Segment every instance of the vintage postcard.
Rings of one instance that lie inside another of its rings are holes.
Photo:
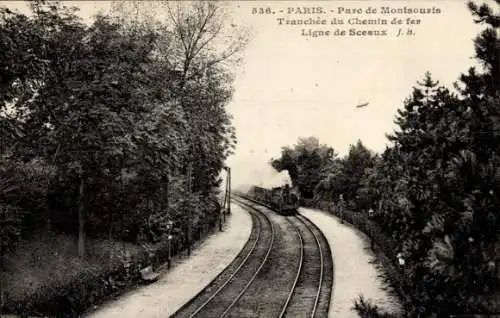
[[[0,1],[0,315],[11,316],[62,317],[466,317],[493,317],[500,312],[500,0],[159,1],[35,1]]]

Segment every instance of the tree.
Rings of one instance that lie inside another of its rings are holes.
[[[298,172],[298,165],[296,157],[295,152],[292,148],[288,147],[283,147],[281,153],[281,158],[276,159],[271,158],[270,163],[273,168],[279,172],[286,170],[288,171],[293,184],[297,186]]]
[[[373,166],[373,156],[369,150],[364,146],[359,139],[355,145],[351,145],[347,156],[342,161],[342,170],[344,177],[344,189],[343,187],[344,198],[349,201],[354,201],[357,193],[360,188],[362,178],[365,174],[365,170]]]
[[[31,22],[40,28],[39,33],[27,34],[35,44],[41,41],[40,49],[33,50],[37,60],[42,60],[41,76],[28,78],[26,82],[32,89],[31,94],[18,94],[14,105],[16,120],[23,135],[19,139],[15,150],[19,156],[25,154],[41,158],[57,167],[59,178],[63,179],[70,188],[76,191],[78,199],[79,255],[83,257],[84,249],[84,225],[88,212],[85,207],[91,202],[90,198],[114,184],[120,177],[125,169],[135,166],[135,172],[149,171],[149,176],[162,177],[168,166],[172,165],[176,158],[172,155],[182,147],[178,142],[172,142],[182,130],[182,115],[175,111],[176,106],[169,101],[171,97],[154,84],[163,82],[156,69],[152,53],[155,34],[150,32],[148,36],[124,33],[119,25],[102,16],[98,16],[90,28],[80,23],[72,11],[56,5],[45,6],[37,3],[33,8],[35,14]]]
[[[316,182],[315,193],[318,198],[330,201],[337,201],[341,193],[346,201],[350,202],[351,208],[366,208],[369,204],[367,196],[362,187],[363,179],[370,169],[374,167],[376,157],[359,141],[355,144],[350,146],[348,154],[344,158],[331,160],[323,166],[323,171],[318,182]]]
[[[334,149],[320,143],[316,137],[308,137],[306,138],[299,138],[293,148],[287,147],[282,148],[282,153],[280,159],[271,159],[271,164],[277,171],[288,170],[291,178],[294,185],[298,187],[301,192],[301,196],[311,200],[314,196],[314,190],[322,178],[328,174],[328,169],[334,165],[336,154]]]
[[[168,87],[181,106],[186,123],[186,129],[183,137],[186,141],[186,148],[183,157],[184,166],[174,174],[185,177],[187,190],[186,195],[196,202],[202,202],[195,197],[214,195],[213,190],[219,183],[218,176],[225,160],[234,148],[236,142],[235,133],[225,107],[232,97],[232,74],[231,67],[239,63],[239,54],[248,42],[247,34],[230,21],[223,3],[200,1],[188,3],[157,2],[149,6],[139,2],[129,2],[124,6],[123,2],[115,3],[113,7],[119,20],[129,24],[134,29],[139,29],[144,25],[149,30],[154,30],[160,35],[155,42],[155,54],[162,63],[166,76],[173,74],[176,79],[175,84]],[[191,247],[191,224],[200,218],[199,211],[202,207],[197,203],[193,205],[187,199],[184,209],[186,213],[184,222],[187,232],[188,247]]]
[[[480,74],[472,67],[467,74],[461,76],[462,87],[458,86],[461,96],[455,96],[432,80],[430,74],[426,75],[419,88],[415,88],[397,119],[400,130],[390,137],[395,143],[398,155],[395,159],[402,164],[403,172],[401,177],[405,185],[404,190],[410,204],[408,209],[396,209],[390,219],[403,219],[403,224],[389,223],[403,240],[409,263],[408,279],[411,283],[415,312],[428,313],[439,311],[440,313],[467,312],[490,312],[495,309],[488,302],[498,287],[497,267],[499,246],[497,201],[494,195],[498,190],[498,135],[499,128],[498,69],[498,35],[499,19],[486,5],[478,6],[469,2],[469,7],[479,22],[489,23],[489,28],[483,31],[475,41],[477,56],[484,66],[484,72]],[[461,303],[460,308],[455,307],[457,303]],[[423,280],[426,284],[418,284]]]
[[[403,253],[406,261],[401,287],[411,297],[410,316],[425,316],[470,313],[498,313],[500,236],[499,201],[496,194],[500,192],[500,155],[499,150],[500,138],[500,73],[500,41],[499,36],[500,16],[486,5],[477,6],[471,2],[469,8],[477,22],[487,26],[474,41],[477,57],[483,68],[481,72],[472,67],[468,73],[461,76],[457,94],[442,86],[427,72],[413,90],[394,120],[399,128],[387,138],[394,143],[378,157],[372,155],[360,144],[351,147],[349,154],[318,183],[315,190],[318,197],[327,198],[343,192],[360,207],[367,203],[377,204],[374,220],[381,225],[385,236],[392,239]],[[297,166],[299,180],[301,164],[296,160],[295,149],[286,148],[281,159],[273,162],[276,168]]]

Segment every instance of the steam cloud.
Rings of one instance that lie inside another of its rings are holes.
[[[257,186],[265,188],[270,188],[283,186],[287,183],[291,188],[292,184],[290,176],[287,170],[282,171],[280,172],[276,171],[273,167],[266,163],[260,167],[253,167],[249,169],[235,170],[232,188],[237,191],[246,192],[253,186]]]

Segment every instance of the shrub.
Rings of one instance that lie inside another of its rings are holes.
[[[365,318],[396,318],[397,316],[388,313],[382,310],[376,305],[372,303],[372,301],[365,299],[361,294],[355,301],[353,308],[359,315],[360,317]]]
[[[0,203],[0,257],[4,257],[5,253],[9,252],[13,250],[16,242],[20,236],[22,217],[22,209],[16,206],[5,204]],[[1,265],[0,268],[1,271]]]

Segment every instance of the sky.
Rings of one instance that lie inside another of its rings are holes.
[[[237,73],[234,98],[228,109],[234,116],[233,123],[237,130],[238,142],[236,154],[227,161],[235,171],[235,184],[258,180],[259,175],[268,170],[265,166],[270,157],[279,157],[281,146],[294,145],[298,137],[315,136],[323,143],[333,147],[341,156],[346,154],[350,144],[359,139],[369,148],[378,152],[384,151],[387,140],[384,134],[393,132],[395,115],[416,83],[428,71],[441,83],[451,88],[453,82],[474,63],[473,39],[481,29],[475,24],[463,1],[412,1],[411,7],[438,7],[443,12],[438,15],[421,17],[422,23],[414,29],[415,35],[411,37],[360,38],[350,37],[311,38],[300,36],[300,26],[279,26],[274,19],[249,14],[251,8],[262,6],[277,7],[294,7],[305,5],[306,1],[254,3],[247,1],[239,3],[240,7],[236,12],[241,18],[241,22],[250,25],[254,32],[254,37],[245,52],[243,66]],[[401,6],[410,1],[320,1],[306,4],[313,7],[319,6],[335,10],[340,6],[365,9],[369,6]],[[359,109],[354,106],[365,102],[369,103],[367,107]]]
[[[270,172],[267,163],[271,157],[278,158],[282,146],[293,145],[298,137],[317,136],[320,141],[332,147],[341,155],[345,155],[350,145],[360,139],[368,148],[378,152],[383,151],[387,142],[385,135],[393,131],[396,112],[410,93],[417,80],[421,80],[426,71],[430,71],[434,78],[449,88],[459,75],[475,63],[472,40],[482,28],[474,23],[464,1],[457,0],[425,1],[412,0],[372,1],[305,1],[231,1],[233,23],[249,28],[252,33],[251,41],[244,51],[242,64],[235,69],[234,96],[228,107],[237,133],[238,143],[235,154],[227,160],[227,164],[232,167],[234,184],[255,182],[257,176],[264,171]],[[420,24],[412,27],[414,36],[395,37],[398,27],[390,26],[329,25],[312,27],[319,30],[348,29],[354,27],[361,29],[388,28],[390,35],[383,37],[353,37],[349,36],[309,37],[301,35],[302,26],[278,24],[277,18],[314,18],[320,16],[330,21],[334,18],[346,20],[356,16],[363,19],[381,17],[390,20],[394,17],[413,17],[421,20]],[[352,15],[338,14],[339,7],[365,10],[369,7],[378,8],[382,6],[401,7],[406,5],[412,8],[435,7],[441,10],[441,14],[413,15]],[[88,19],[100,9],[106,10],[110,4],[104,1],[75,1],[70,3],[81,7],[81,15]],[[288,8],[322,7],[327,14],[286,15]],[[272,8],[276,15],[252,15],[252,8]],[[8,6],[22,8],[22,2],[7,2]],[[359,103],[370,103],[364,108],[355,108]]]

